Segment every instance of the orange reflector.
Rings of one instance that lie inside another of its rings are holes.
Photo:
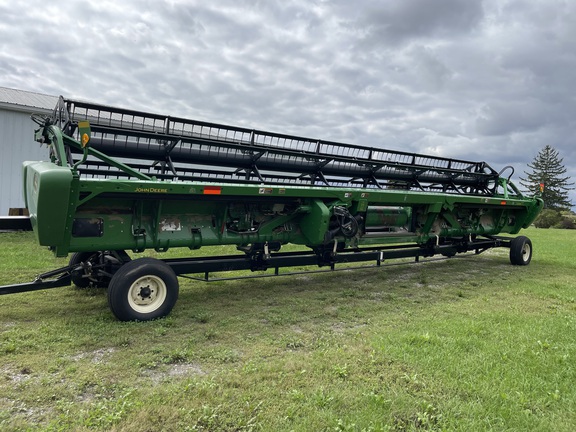
[[[83,133],[82,135],[82,139],[81,141],[82,147],[86,147],[90,139],[89,135],[87,133]]]
[[[214,195],[220,195],[221,193],[221,187],[219,186],[206,186],[205,185],[203,194]]]
[[[508,203],[505,201],[501,201],[500,205],[501,203],[501,205],[505,205]]]

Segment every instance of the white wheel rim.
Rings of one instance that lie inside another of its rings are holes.
[[[528,260],[530,257],[531,250],[530,245],[526,243],[523,248],[522,251],[522,258],[524,262],[528,261]]]
[[[136,280],[130,287],[128,294],[128,303],[133,310],[140,313],[149,313],[154,311],[161,307],[165,300],[167,295],[167,288],[165,283],[160,277],[152,275],[147,275]]]

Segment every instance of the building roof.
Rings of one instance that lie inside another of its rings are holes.
[[[0,109],[10,109],[20,111],[44,111],[48,110],[52,111],[56,105],[58,100],[58,96],[54,96],[3,87],[0,87]]]

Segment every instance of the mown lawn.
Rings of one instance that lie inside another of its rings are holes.
[[[535,252],[532,263],[526,267],[510,266],[506,249],[447,260],[323,274],[305,274],[289,277],[204,283],[181,279],[181,295],[170,317],[152,322],[120,323],[109,313],[104,290],[67,288],[0,296],[0,431],[46,430],[185,431],[441,431],[574,431],[576,425],[576,231],[530,229],[523,233],[532,239]],[[34,244],[31,233],[0,234],[0,284],[29,281],[37,273],[66,264]]]

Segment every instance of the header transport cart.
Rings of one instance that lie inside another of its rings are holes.
[[[60,258],[72,253],[68,266],[38,276],[34,282],[0,287],[0,295],[61,286],[107,286],[109,306],[119,320],[148,320],[168,315],[177,300],[179,288],[177,276],[204,275],[198,279],[209,280],[209,273],[241,270],[270,271],[264,274],[280,275],[279,268],[312,265],[334,270],[338,264],[368,262],[377,265],[391,258],[449,256],[470,251],[479,253],[494,247],[509,247],[512,265],[529,265],[533,249],[528,237],[501,237],[502,233],[515,234],[532,223],[544,205],[539,197],[525,197],[510,180],[513,171],[509,166],[499,173],[483,162],[473,162],[344,144],[134,111],[61,98],[52,116],[32,116],[39,126],[35,139],[49,146],[50,161],[24,163],[25,199],[36,240]],[[239,254],[178,259],[131,258],[125,251],[141,252],[149,248],[159,252],[178,247],[193,249],[216,245],[236,245]],[[280,252],[281,246],[289,243],[307,246],[305,251]]]

